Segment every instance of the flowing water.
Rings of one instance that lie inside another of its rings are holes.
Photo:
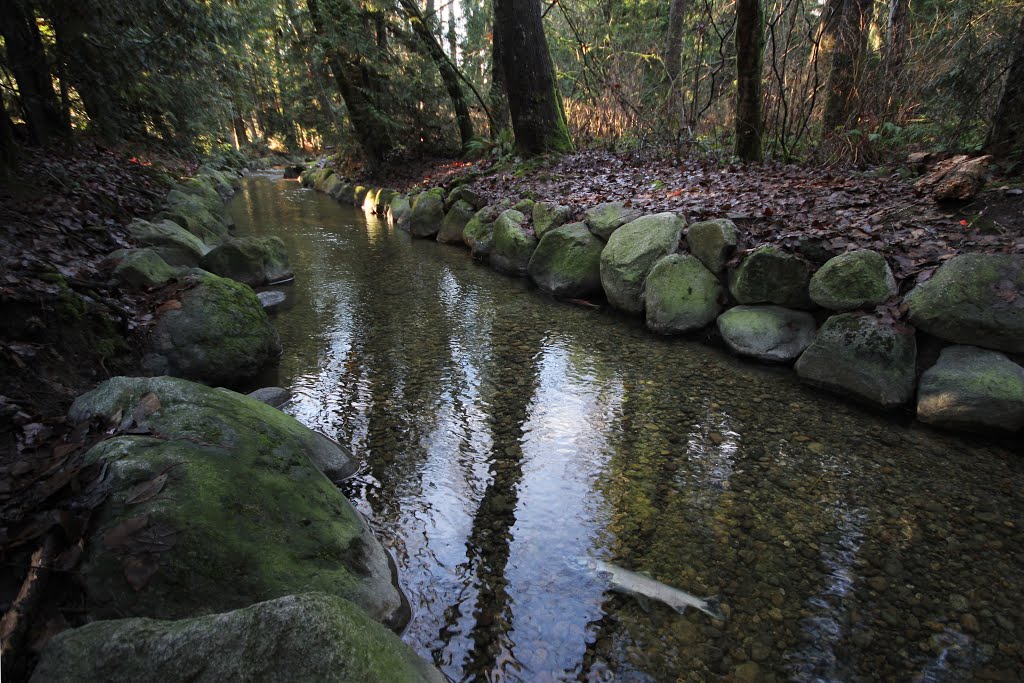
[[[277,234],[287,243],[296,275],[286,308],[274,316],[285,350],[277,374],[268,378],[295,393],[287,412],[351,448],[364,466],[343,488],[393,554],[414,614],[403,638],[455,681],[886,680],[1017,680],[1024,667],[1024,499],[1024,456],[1015,444],[943,434],[901,418],[882,416],[798,384],[791,371],[750,364],[695,342],[657,338],[634,320],[553,301],[527,285],[472,262],[465,250],[418,239],[327,197],[268,174],[247,179],[232,208],[241,234]],[[605,560],[700,597],[718,596],[724,619],[716,621],[694,608],[678,613],[655,598],[619,593],[592,567]]]

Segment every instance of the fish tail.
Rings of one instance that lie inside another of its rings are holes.
[[[704,599],[704,606],[702,610],[711,617],[716,620],[723,621],[725,620],[725,616],[721,609],[721,596],[715,595]]]

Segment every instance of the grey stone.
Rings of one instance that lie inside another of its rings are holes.
[[[602,285],[609,302],[614,308],[633,313],[640,313],[644,310],[643,286],[648,274],[655,263],[663,257],[676,251],[683,226],[682,220],[675,214],[667,212],[638,218],[613,232],[601,255],[600,272]]]
[[[411,210],[409,228],[413,236],[433,238],[438,233],[444,218],[444,194],[440,188],[435,188],[418,195]]]
[[[475,214],[473,207],[465,201],[457,200],[451,207],[445,215],[437,235],[437,242],[464,245],[463,233],[464,229]]]
[[[728,348],[739,355],[775,362],[792,362],[798,358],[814,339],[816,330],[815,318],[808,312],[793,310],[773,305],[756,306],[737,306],[723,313],[717,320],[717,327]]]
[[[767,245],[755,249],[745,257],[738,267],[729,273],[729,290],[739,304],[773,303],[781,306],[797,308],[807,308],[812,305],[808,293],[808,285],[810,277],[810,267],[808,263],[796,256],[785,252],[773,246]]]
[[[279,408],[291,399],[291,391],[280,387],[265,387],[251,392],[247,394],[248,397],[275,408]]]
[[[529,262],[537,245],[536,237],[528,233],[523,226],[526,219],[524,214],[514,209],[510,209],[501,213],[493,226],[493,243],[490,255],[490,265],[500,272],[521,276],[526,275]]]
[[[557,296],[568,297],[587,297],[601,291],[600,272],[600,256],[604,245],[602,241],[591,233],[584,223],[574,223],[549,229],[540,240],[529,262],[527,270],[530,277],[541,289]]]
[[[896,294],[897,288],[893,273],[883,257],[877,252],[869,250],[859,250],[842,254],[827,261],[812,277],[809,284],[809,296],[818,305],[832,310],[845,311],[867,306],[872,307],[883,302]]]
[[[286,247],[281,238],[274,236],[235,238],[215,247],[204,256],[200,263],[202,268],[219,276],[233,279],[251,286],[257,286],[289,279],[293,276]]]
[[[538,239],[542,239],[545,233],[553,228],[563,225],[568,221],[571,216],[572,210],[567,206],[544,202],[536,202],[532,209],[532,216],[534,231]]]
[[[1002,353],[969,346],[957,346],[943,348],[938,362],[921,376],[918,392],[917,417],[924,422],[947,427],[980,430],[988,428],[1016,431],[1024,427],[1024,369]]]
[[[597,205],[588,209],[584,213],[584,219],[590,229],[595,234],[607,242],[615,230],[641,217],[643,213],[637,209],[625,206],[624,202],[609,202]]]
[[[724,271],[727,262],[732,255],[736,248],[738,237],[738,230],[733,222],[727,219],[717,219],[695,223],[689,226],[686,233],[686,239],[690,252],[695,256],[713,273],[718,274]]]
[[[671,254],[660,259],[653,267],[647,277],[644,290],[644,297],[647,327],[653,331],[665,334],[677,334],[698,330],[713,322],[721,310],[724,290],[719,280],[694,255]]]

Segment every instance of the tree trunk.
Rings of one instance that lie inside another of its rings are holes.
[[[866,51],[869,24],[872,18],[873,0],[839,0],[835,3],[830,2],[829,6],[836,4],[839,10],[832,16],[826,29],[834,38],[831,54],[831,65],[828,77],[823,123],[825,135],[830,136],[836,129],[847,127],[856,117],[855,105],[858,99],[858,71]]]
[[[244,121],[241,116],[235,116],[232,121],[232,124],[235,138],[237,142],[237,146],[246,145],[249,143],[249,139]]]
[[[1017,35],[1013,57],[1007,75],[1007,80],[989,131],[985,147],[986,151],[1000,161],[1024,162],[1024,19],[1022,19]]]
[[[7,112],[2,94],[0,94],[0,179],[5,175],[7,171],[15,167],[17,160],[17,150],[14,141],[13,130],[13,126]]]
[[[736,26],[737,82],[735,124],[735,153],[742,161],[757,162],[762,161],[762,84],[761,80],[763,43],[762,18],[759,0],[737,0],[736,7],[737,18]]]
[[[62,132],[59,102],[53,89],[51,77],[33,8],[24,0],[0,0],[0,34],[4,38],[8,62],[17,83],[19,94],[32,142],[41,146]]]
[[[552,151],[569,151],[573,149],[556,83],[541,18],[539,0],[495,0],[495,19],[496,33],[501,33],[502,62],[516,144],[520,152],[528,155]]]
[[[671,0],[668,19],[668,28],[665,55],[665,66],[670,83],[674,84],[679,75],[681,64],[681,53],[685,15],[688,8],[689,0]]]
[[[889,9],[886,30],[885,57],[887,68],[891,71],[897,71],[903,60],[905,54],[907,39],[907,17],[909,9],[910,0],[889,0]]]
[[[491,86],[488,96],[491,115],[491,139],[497,139],[501,132],[507,130],[511,127],[511,122],[503,62],[503,45],[501,37],[501,33],[498,29],[496,19],[492,18]]]

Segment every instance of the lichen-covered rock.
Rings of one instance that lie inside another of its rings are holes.
[[[590,296],[601,291],[600,272],[600,257],[604,243],[591,233],[585,223],[574,223],[550,229],[543,235],[530,259],[527,270],[530,277],[541,289],[557,296],[578,298]]]
[[[653,331],[664,334],[679,334],[701,329],[716,319],[721,310],[724,290],[719,280],[694,255],[670,254],[657,261],[647,277],[644,289],[644,300],[647,327]]]
[[[275,408],[281,407],[291,399],[292,394],[288,389],[277,387],[265,387],[253,391],[246,394],[248,397]]]
[[[321,188],[318,188],[324,193],[333,198],[336,198],[337,193],[339,192],[344,183],[341,177],[336,174],[332,174],[323,184]]]
[[[538,239],[542,239],[546,232],[552,229],[565,224],[570,219],[572,212],[568,206],[554,204],[547,202],[536,202],[532,209],[532,215],[534,231]]]
[[[477,211],[466,225],[463,231],[463,241],[472,251],[476,242],[483,237],[490,238],[493,232],[493,224],[501,213],[508,208],[507,203],[499,203],[501,204],[487,206]]]
[[[377,192],[374,209],[374,213],[380,216],[385,216],[388,208],[392,199],[399,194],[394,189],[384,188]]]
[[[463,235],[464,229],[475,214],[473,207],[468,203],[462,200],[458,200],[453,204],[444,217],[436,238],[438,242],[463,245],[464,241]]]
[[[738,230],[733,222],[727,219],[716,219],[692,224],[687,228],[686,239],[690,252],[700,260],[709,271],[718,274],[724,271],[726,264],[736,249],[738,238]]]
[[[481,209],[486,204],[486,200],[482,196],[467,185],[460,185],[452,190],[444,202],[445,206],[445,211],[449,211],[454,204],[458,201],[463,201],[470,205],[474,211]]]
[[[149,374],[178,376],[216,384],[237,384],[253,376],[276,359],[281,350],[278,336],[255,293],[247,285],[202,271],[189,274],[188,280],[195,285],[181,294],[180,307],[166,309],[158,317],[150,337],[149,352],[144,356],[143,365]]]
[[[107,465],[111,494],[92,516],[91,534],[79,573],[91,617],[146,616],[164,619],[186,618],[248,606],[258,601],[306,591],[320,591],[354,601],[380,622],[402,622],[401,595],[392,583],[388,558],[362,518],[332,482],[317,470],[315,459],[344,463],[343,455],[332,443],[277,409],[240,394],[167,377],[141,378],[117,377],[76,400],[68,414],[72,420],[115,423],[115,436],[91,448],[85,460]]]
[[[858,250],[839,255],[826,262],[812,277],[809,284],[809,296],[818,305],[832,310],[845,311],[867,306],[872,307],[883,302],[896,294],[897,289],[893,273],[883,257],[877,252],[870,250]]]
[[[365,199],[370,190],[371,189],[361,185],[356,185],[353,191],[353,205],[357,207],[361,207],[364,205]]]
[[[396,195],[389,200],[387,211],[387,218],[394,224],[399,224],[408,218],[411,208],[409,197],[405,195]]]
[[[946,427],[976,430],[990,428],[1014,431],[1024,428],[1024,369],[999,352],[968,346],[957,345],[944,348],[937,363],[922,374],[918,391],[917,417],[924,422]]]
[[[210,248],[179,225],[169,220],[162,220],[154,223],[136,218],[127,226],[127,230],[132,239],[142,246],[152,247],[169,265],[180,266],[196,266]]]
[[[187,194],[190,194],[200,199],[206,207],[213,211],[217,211],[223,207],[223,199],[207,180],[201,177],[197,176],[188,179],[183,182],[178,184],[175,188]]]
[[[412,235],[417,237],[432,238],[438,233],[444,218],[444,192],[439,188],[434,188],[418,195],[411,209],[409,228]]]
[[[535,201],[528,198],[524,198],[510,207],[526,215],[532,215],[532,212]]]
[[[352,205],[354,201],[354,185],[347,181],[341,182],[330,196],[340,203],[350,205]]]
[[[209,272],[253,286],[282,281],[291,278],[293,274],[289,262],[287,250],[282,240],[274,235],[264,237],[247,237],[232,239],[214,248],[202,258],[201,267]]]
[[[175,277],[177,271],[165,262],[158,253],[151,248],[119,250],[114,258],[116,264],[111,275],[115,281],[123,285],[137,289],[143,289],[161,286],[165,284]]]
[[[909,308],[909,320],[917,328],[948,341],[1015,353],[1024,353],[1024,254],[964,254],[955,257],[940,267],[931,278],[914,288],[904,299]]]
[[[524,227],[526,216],[521,212],[514,209],[510,209],[501,213],[493,225],[493,243],[490,254],[490,263],[497,271],[519,276],[526,275],[529,262],[537,246],[537,240],[535,236],[528,233]]]
[[[396,681],[444,683],[447,679],[404,644],[395,634],[367,617],[354,603],[323,593],[302,593],[264,602],[230,612],[174,621],[139,618],[101,621],[63,632],[48,643],[31,681],[65,683],[84,681],[106,681],[110,683],[135,683],[139,681],[159,681],[167,683],[239,681],[363,681],[367,683],[389,683]]]
[[[184,228],[205,244],[210,245],[217,244],[229,235],[229,223],[222,214],[216,214],[210,211],[194,197],[182,194],[176,197],[174,191],[168,197],[166,205],[157,216],[157,220],[168,219]]]
[[[313,187],[318,191],[323,192],[330,178],[334,176],[335,174],[333,169],[326,168],[321,170],[315,179]]]
[[[902,405],[912,398],[914,389],[916,354],[916,342],[913,329],[887,323],[868,315],[848,313],[830,317],[821,327],[814,340],[796,363],[796,370],[801,379],[811,384],[885,408]]]
[[[814,316],[807,312],[794,310],[772,305],[748,306],[741,305],[730,309],[718,317],[717,324],[718,330],[728,348],[739,355],[775,362],[792,362],[798,358],[814,339],[816,330]]]
[[[608,202],[591,207],[584,212],[585,222],[594,234],[607,241],[615,230],[641,217],[642,213],[637,209],[630,207],[626,207],[624,202]]]
[[[362,205],[363,210],[372,213],[375,209],[377,200],[380,190],[377,188],[369,188],[366,193]]]
[[[789,254],[773,246],[768,245],[757,248],[747,255],[735,270],[729,272],[729,290],[739,304],[771,303],[786,307],[807,308],[811,306],[808,291],[810,272],[809,264],[795,255]]]
[[[658,260],[676,251],[684,223],[676,214],[667,212],[641,217],[619,228],[612,233],[601,255],[600,269],[601,283],[610,304],[617,309],[633,313],[640,313],[644,310],[643,291],[644,283],[651,269]]]

